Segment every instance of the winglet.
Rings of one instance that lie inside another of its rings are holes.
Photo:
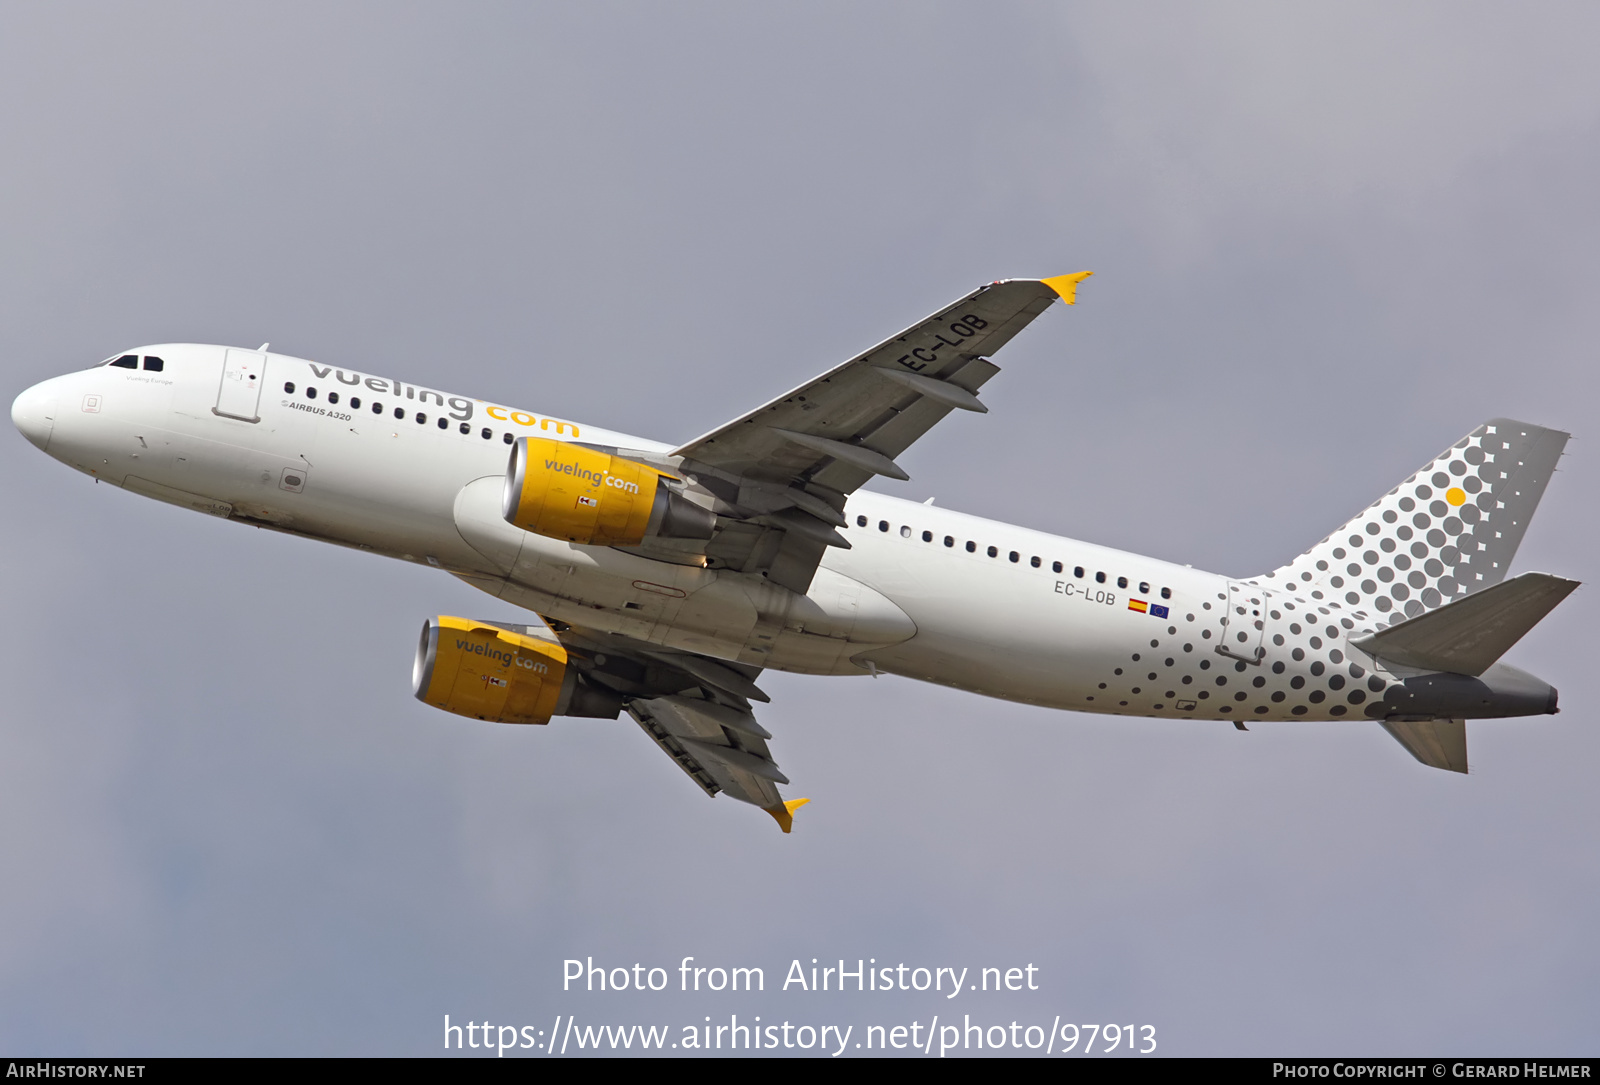
[[[791,832],[793,813],[800,807],[810,802],[809,798],[801,798],[791,800],[763,809],[777,821],[782,831],[786,834]]]
[[[1085,271],[1077,273],[1040,280],[1047,286],[1057,293],[1064,302],[1069,305],[1075,304],[1075,295],[1078,284],[1092,275],[1093,271]]]

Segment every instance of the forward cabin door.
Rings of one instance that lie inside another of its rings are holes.
[[[1240,582],[1228,581],[1228,605],[1223,616],[1223,624],[1218,652],[1251,663],[1259,663],[1264,655],[1264,629],[1266,622],[1266,594],[1261,588]]]
[[[264,382],[265,354],[253,351],[229,349],[226,352],[219,391],[214,413],[218,415],[254,423],[259,421],[258,404]]]

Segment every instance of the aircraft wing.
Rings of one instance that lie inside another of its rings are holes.
[[[875,475],[907,479],[895,458],[953,409],[986,412],[976,393],[999,369],[987,359],[1059,298],[1072,305],[1077,286],[1090,272],[1042,280],[1004,280],[982,287],[862,354],[745,415],[672,451],[686,472],[717,493],[739,522],[723,527],[705,551],[715,565],[764,574],[776,582],[804,592],[827,545],[849,546],[833,528],[844,525],[844,498]]]
[[[758,668],[648,644],[630,638],[546,619],[547,624],[570,653],[571,664],[579,669],[585,683],[611,690],[642,729],[710,797],[719,793],[764,808],[789,833],[793,810],[809,800],[783,800],[777,785],[789,783],[767,747],[772,736],[756,719],[750,702],[770,700],[754,683]]]

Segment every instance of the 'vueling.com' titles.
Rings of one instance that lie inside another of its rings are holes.
[[[421,405],[431,402],[442,409],[449,407],[449,417],[460,422],[470,421],[474,416],[475,401],[466,397],[452,396],[392,379],[368,376],[355,372],[348,373],[340,369],[307,363],[316,379],[326,380],[330,377],[347,386],[365,388],[371,392],[405,398]],[[511,409],[497,405],[486,405],[483,412],[490,418],[528,428],[536,428],[563,436],[579,437],[580,429],[575,423],[535,415],[529,412]]]

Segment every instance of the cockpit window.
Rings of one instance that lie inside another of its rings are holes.
[[[143,367],[145,371],[156,372],[162,372],[164,369],[164,362],[162,358],[154,356],[145,356]]]
[[[121,356],[113,360],[109,363],[111,366],[129,369],[138,369],[138,356],[129,354]]]

